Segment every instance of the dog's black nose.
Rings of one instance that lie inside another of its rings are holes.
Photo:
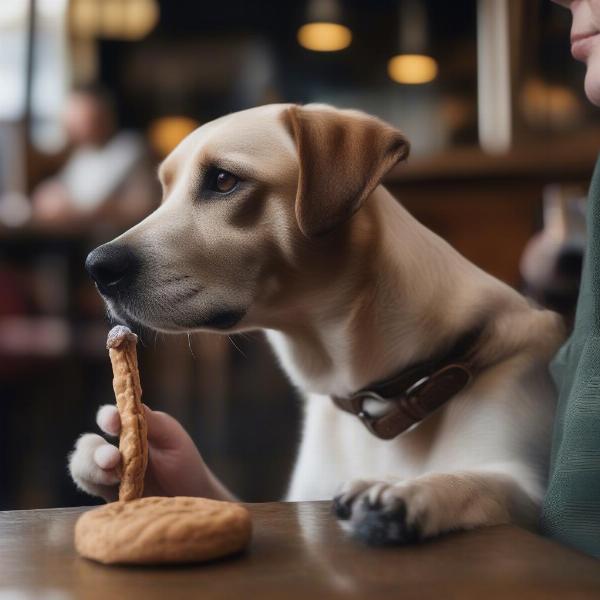
[[[92,251],[87,257],[85,264],[85,268],[97,285],[101,293],[106,294],[111,294],[131,282],[138,268],[139,262],[135,254],[127,246],[112,244],[109,243],[101,246]]]

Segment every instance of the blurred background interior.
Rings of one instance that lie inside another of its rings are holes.
[[[151,0],[9,0],[0,4],[0,509],[76,505],[94,502],[76,491],[66,472],[66,456],[80,432],[93,429],[97,406],[113,401],[110,366],[104,347],[108,324],[102,303],[82,268],[87,251],[138,221],[160,202],[155,166],[191,129],[225,113],[269,102],[324,102],[373,112],[404,130],[412,142],[412,158],[389,174],[386,183],[412,213],[482,268],[572,318],[585,239],[585,192],[600,145],[600,119],[581,95],[583,68],[571,59],[569,49],[570,16],[546,0],[300,0],[295,2],[226,0],[220,2]],[[153,408],[166,410],[182,421],[213,468],[233,490],[246,500],[274,500],[283,494],[298,439],[300,401],[283,376],[259,333],[229,337],[200,333],[188,337],[144,336],[140,357],[145,401]]]

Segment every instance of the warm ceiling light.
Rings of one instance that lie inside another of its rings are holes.
[[[110,39],[139,40],[149,34],[156,26],[160,17],[159,6],[157,0],[71,0],[71,25],[75,34],[84,37],[98,37]]]
[[[398,83],[407,84],[421,84],[430,82],[437,76],[438,66],[435,60],[429,56],[418,54],[403,54],[392,57],[388,63],[388,74],[391,79]]]
[[[157,2],[149,2],[146,0],[129,0],[125,5],[125,12],[127,24],[127,34],[129,39],[141,39],[153,30],[157,24],[160,18],[159,9]]]
[[[70,3],[71,11],[71,25],[72,29],[77,35],[85,37],[92,37],[96,34],[99,27],[100,20],[99,13],[99,8],[94,0],[78,0]]]
[[[161,157],[168,155],[179,143],[183,139],[200,125],[197,121],[191,118],[183,116],[166,116],[157,119],[151,123],[148,132],[148,136],[152,147],[158,154]]]
[[[297,38],[300,45],[309,50],[323,52],[331,52],[341,50],[349,46],[352,40],[352,34],[349,28],[341,24],[325,22],[316,22],[303,25],[298,31]]]

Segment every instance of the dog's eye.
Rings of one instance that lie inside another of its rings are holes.
[[[232,191],[236,186],[239,180],[236,176],[229,172],[221,169],[215,169],[214,172],[209,175],[208,182],[208,187],[209,189],[223,194]]]

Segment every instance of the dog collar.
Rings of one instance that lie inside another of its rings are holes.
[[[414,365],[390,379],[368,386],[349,396],[332,396],[332,400],[337,407],[358,417],[372,434],[381,439],[388,440],[396,437],[423,420],[442,406],[467,386],[475,374],[474,356],[477,343],[481,337],[481,329],[479,328],[461,337],[443,357]],[[390,410],[380,416],[370,415],[364,408],[364,402],[368,399],[391,404]]]

